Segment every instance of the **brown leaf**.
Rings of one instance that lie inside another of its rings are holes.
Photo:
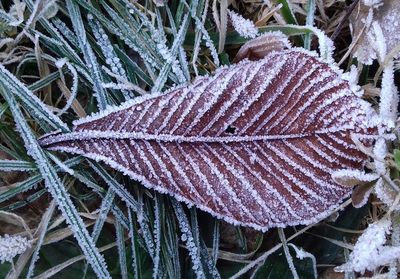
[[[351,197],[352,199],[352,203],[355,208],[360,208],[364,205],[365,205],[368,200],[369,196],[371,193],[373,189],[373,187],[376,183],[376,181],[372,181],[367,183],[356,186],[353,190]]]
[[[327,216],[351,192],[351,188],[339,185],[331,179],[332,172],[341,169],[361,169],[367,157],[357,149],[350,137],[351,133],[367,134],[372,132],[367,125],[372,109],[351,91],[348,82],[342,79],[338,70],[326,64],[313,54],[299,48],[270,52],[264,59],[257,61],[246,60],[231,66],[218,69],[214,75],[195,79],[191,85],[180,86],[165,93],[142,97],[75,122],[74,131],[68,134],[53,133],[42,138],[40,143],[50,149],[80,154],[96,160],[102,160],[112,167],[141,182],[147,187],[168,194],[230,223],[248,226],[261,230],[289,225],[308,224]]]

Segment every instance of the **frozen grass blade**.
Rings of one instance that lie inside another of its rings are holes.
[[[306,25],[308,26],[312,26],[314,25],[314,21],[316,6],[315,0],[308,0],[307,5],[307,10]],[[311,49],[311,40],[312,38],[310,33],[308,33],[304,35],[304,48],[307,49]]]
[[[128,275],[126,259],[125,245],[124,230],[120,222],[116,221],[115,224],[117,242],[119,261],[119,265],[121,274],[120,275],[122,279],[127,279]]]
[[[185,77],[185,80],[183,81],[189,81],[190,79],[190,73],[188,68],[188,64],[185,51],[182,45],[179,48],[179,58],[180,66],[182,70]],[[178,36],[177,31],[174,19],[168,6],[166,6],[166,9],[169,21],[171,26],[172,32],[175,38]]]
[[[112,207],[115,195],[115,193],[110,187],[102,200],[102,203],[99,209],[98,218],[97,216],[96,222],[93,229],[92,236],[93,240],[96,242],[98,239],[108,214]]]
[[[294,265],[292,256],[291,255],[288,247],[286,238],[284,232],[282,228],[278,228],[278,234],[281,241],[284,252],[291,272],[294,279],[299,279],[299,277],[296,269]]]
[[[219,34],[219,41],[218,52],[221,53],[223,52],[225,44],[226,34],[227,30],[228,12],[228,1],[226,0],[221,0],[220,3],[220,24],[219,29],[220,27]]]
[[[2,117],[7,110],[8,109],[8,105],[5,103],[4,103],[0,105],[0,118]]]
[[[68,260],[49,269],[35,277],[32,279],[38,279],[57,278],[53,276],[75,263],[85,259],[85,256],[81,255],[68,259]],[[99,248],[99,251],[102,252],[106,251],[116,246],[116,242],[114,242]]]
[[[4,192],[0,193],[0,203],[4,202],[20,193],[26,192],[34,187],[40,182],[43,180],[43,176],[41,174],[37,174],[23,181],[18,183],[11,189]],[[80,157],[75,157],[73,158],[68,160],[63,163],[67,166],[70,167],[80,163],[83,159]],[[54,171],[58,172],[62,170],[60,167],[56,166]],[[37,170],[36,166],[35,165],[35,170]]]
[[[102,87],[103,79],[101,71],[95,55],[88,41],[86,36],[86,32],[81,15],[79,8],[72,0],[67,0],[67,6],[76,35],[81,49],[84,55],[85,62],[90,70],[89,72],[93,82],[93,87],[98,104],[98,108],[102,110],[106,108],[108,102],[106,90]],[[89,19],[93,16],[89,15],[88,17]]]
[[[216,264],[218,259],[219,245],[220,237],[220,233],[219,224],[220,224],[219,220],[215,220],[214,222],[213,231],[213,240],[212,253],[211,257],[214,264],[215,266]]]
[[[19,171],[31,171],[36,170],[36,168],[34,164],[30,162],[18,160],[0,160],[0,171],[6,172]]]
[[[137,249],[136,238],[137,240],[136,230],[134,227],[132,213],[131,208],[130,210],[128,206],[128,214],[129,226],[128,231],[129,237],[131,241],[132,264],[133,270],[133,275],[134,279],[137,279],[142,278],[140,267],[140,262],[139,255]]]
[[[181,73],[181,75],[178,75],[181,84],[185,79],[179,66],[176,60],[176,56],[177,56],[181,47],[186,34],[189,23],[189,18],[187,13],[184,18],[180,29],[175,39],[169,55],[168,59],[161,70],[153,87],[151,92],[161,92],[162,89],[167,79],[170,70],[175,68],[175,72]]]
[[[168,205],[165,216],[166,220],[166,233],[164,233],[164,241],[162,245],[161,253],[163,254],[164,264],[169,278],[179,278],[181,275],[181,265],[179,257],[179,241],[178,234],[176,226],[174,216],[170,213],[172,208]]]
[[[154,261],[155,250],[155,246],[152,232],[151,231],[148,222],[148,218],[145,214],[143,204],[143,197],[141,193],[139,195],[139,208],[137,214],[137,220],[139,224],[140,228],[140,232],[143,238],[145,246],[145,248],[150,256],[153,260]]]
[[[27,123],[13,95],[8,92],[4,83],[2,81],[1,86],[1,91],[3,96],[7,102],[13,115],[19,132],[25,143],[29,155],[35,159],[37,166],[45,181],[45,184],[49,191],[52,195],[61,211],[74,232],[74,235],[87,259],[95,272],[99,278],[109,278],[111,277],[108,271],[103,257],[96,247],[76,209],[70,198],[68,193],[56,173],[56,171],[50,163],[45,154],[35,139],[30,128]]]
[[[69,27],[62,21],[58,18],[55,18],[52,22],[54,25],[58,30],[64,37],[67,40],[71,43],[71,45],[75,47],[75,48],[79,48],[79,43],[77,38],[73,31],[69,29]]]
[[[272,254],[279,250],[283,245],[282,243],[279,243],[265,252],[260,256],[256,259],[252,261],[245,266],[232,276],[231,275],[230,279],[238,279],[249,271],[253,268],[261,264]],[[301,235],[315,225],[309,225],[293,234],[286,240],[289,241]]]
[[[68,70],[69,70],[72,75],[72,86],[69,95],[71,96],[68,96],[64,94],[67,99],[66,105],[62,108],[58,115],[61,115],[65,113],[73,104],[73,102],[76,98],[78,91],[78,80],[79,80],[77,71],[76,70],[72,64],[68,62],[63,60],[56,61],[56,65],[59,69],[61,71],[64,64],[65,64]]]
[[[44,240],[51,218],[55,209],[56,203],[55,205],[54,199],[50,204],[49,208],[46,211],[38,227],[38,232],[36,246],[33,253],[26,277],[27,278],[31,278],[34,274],[35,263],[36,263],[39,258],[39,252]]]
[[[197,212],[196,210],[193,206],[190,210],[191,222],[191,227],[192,233],[194,240],[195,246],[199,248],[200,252],[200,256],[201,264],[205,273],[205,277],[208,278],[220,279],[221,278],[217,269],[216,268],[214,263],[210,257],[208,250],[203,240],[201,239],[200,234],[197,218]]]
[[[108,31],[116,33],[127,45],[140,54],[141,58],[146,62],[152,67],[161,68],[163,63],[161,58],[159,54],[155,51],[156,47],[154,41],[149,38],[144,32],[133,32],[133,30],[142,30],[140,25],[132,16],[129,24],[122,18],[117,14],[117,12],[108,5],[103,2],[103,6],[114,22],[118,26],[117,31],[108,29],[110,30]],[[109,28],[107,25],[103,27]]]
[[[155,195],[154,204],[154,225],[153,232],[155,244],[154,264],[153,267],[153,279],[157,279],[160,273],[159,271],[160,265],[160,260],[161,232],[162,228],[161,221],[161,214],[160,210],[161,200],[158,193]]]
[[[316,259],[314,255],[310,253],[307,252],[291,243],[287,244],[295,250],[296,254],[296,257],[301,260],[308,258],[312,261],[313,267],[313,271],[316,279],[318,278],[317,265]]]
[[[69,131],[68,127],[46,107],[39,98],[38,98],[23,84],[8,71],[4,66],[0,65],[0,81],[3,86],[3,90],[7,90],[5,88],[12,91],[22,102],[24,106],[35,118],[41,126],[44,126],[45,131],[50,131],[47,125],[49,125],[54,129],[60,129],[63,131]]]
[[[100,47],[103,54],[106,60],[106,62],[111,69],[112,73],[124,80],[128,80],[126,73],[123,67],[119,58],[116,54],[110,41],[107,35],[104,30],[98,22],[90,16],[89,23],[90,26],[96,39],[96,44]],[[121,91],[126,101],[134,97],[132,93],[126,90],[121,90]]]
[[[42,190],[38,190],[31,195],[25,198],[26,199],[22,201],[20,200],[5,207],[2,207],[1,210],[9,211],[13,211],[19,208],[24,207],[40,198],[45,194],[47,193],[47,190],[45,189],[40,189]]]
[[[56,47],[51,43],[53,42],[48,41],[44,41],[50,49],[55,48],[55,52],[60,54],[61,57],[67,57],[69,60],[82,66],[84,66],[83,62],[79,56],[64,39],[62,36],[49,20],[48,20],[43,17],[38,21],[50,35],[51,37],[60,43]],[[24,0],[27,5],[28,9],[33,10],[34,6],[33,1],[31,0]]]
[[[280,11],[282,14],[282,15],[288,24],[298,25],[297,19],[296,19],[294,14],[292,10],[290,1],[284,0],[280,0],[278,1],[281,5],[282,3],[282,9],[281,7]]]
[[[196,235],[193,235],[189,222],[183,209],[180,203],[174,200],[173,199],[172,204],[174,208],[176,217],[182,234],[181,237],[182,242],[185,242],[190,257],[192,261],[192,268],[195,274],[196,274],[196,278],[205,278],[205,273],[203,269],[200,252],[200,248],[198,244],[197,228],[195,228]]]
[[[146,84],[150,86],[153,86],[153,82],[151,78],[141,69],[137,63],[132,60],[124,51],[117,46],[115,46],[115,49],[116,53],[119,57],[125,66],[127,70],[127,72],[131,71],[131,72]]]
[[[139,204],[130,193],[126,190],[124,186],[119,183],[113,178],[111,176],[107,171],[102,168],[99,164],[95,162],[89,161],[89,163],[93,170],[100,175],[109,187],[113,189],[118,196],[129,205],[130,208],[136,212],[139,208]]]
[[[205,42],[206,46],[210,49],[211,55],[213,59],[216,66],[220,66],[220,62],[218,57],[218,53],[212,40],[210,36],[203,23],[196,14],[196,10],[192,8],[189,10],[191,11],[191,15],[195,22],[196,29],[200,30],[201,34],[202,32],[202,37]]]

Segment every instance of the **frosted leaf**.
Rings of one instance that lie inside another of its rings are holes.
[[[363,273],[367,270],[373,271],[375,269],[381,266],[388,264],[394,260],[398,259],[400,256],[400,247],[396,246],[388,246],[384,245],[386,242],[386,235],[390,233],[391,229],[391,222],[388,220],[381,220],[370,225],[358,239],[357,243],[355,244],[354,249],[350,254],[348,262],[334,269],[337,271],[342,272],[348,272],[353,271]]]
[[[353,190],[352,195],[351,197],[353,206],[356,208],[360,208],[366,204],[370,195],[372,192],[377,182],[373,181],[356,186]]]
[[[268,32],[261,35],[256,38],[257,39],[250,40],[243,45],[239,50],[233,62],[237,62],[247,58],[251,60],[258,60],[263,58],[269,53],[273,51],[281,51],[287,48],[292,47],[287,37],[282,33],[277,31],[275,32]]]
[[[360,1],[356,12],[352,13],[350,20],[351,28],[354,40],[358,36],[365,26],[365,35],[361,36],[354,54],[361,63],[368,64],[372,64],[372,61],[378,57],[382,60],[385,56],[393,50],[400,44],[400,23],[398,15],[400,11],[400,1],[383,1],[370,0],[366,1]],[[394,57],[398,57],[397,53]]]
[[[342,169],[344,170],[339,170],[335,171],[332,173],[332,177],[334,181],[344,186],[352,187],[356,185],[361,183],[370,182],[378,179],[379,175],[375,173],[365,173],[364,171],[356,170],[352,170]]]
[[[376,195],[386,206],[391,207],[393,206],[397,196],[397,194],[396,190],[392,188],[381,178],[377,182],[374,189]],[[395,207],[398,209],[399,207],[400,206]]]
[[[23,253],[26,250],[31,247],[31,241],[24,237],[18,236],[11,236],[6,234],[2,236],[0,236],[0,263],[2,264],[5,262],[12,262],[12,259],[16,256]]]
[[[73,132],[66,134],[51,134],[41,138],[41,144],[51,149],[78,154],[104,162],[134,179],[141,181],[145,186],[167,194],[207,212],[232,224],[249,226],[259,230],[316,222],[329,215],[345,197],[350,196],[351,188],[336,183],[332,178],[332,174],[339,170],[360,170],[366,162],[367,156],[358,149],[351,137],[355,133],[369,148],[377,133],[374,122],[368,122],[377,115],[369,104],[361,99],[351,90],[355,88],[342,78],[342,72],[334,65],[329,65],[312,52],[297,48],[267,52],[264,59],[256,61],[244,60],[240,63],[219,68],[214,75],[196,78],[192,83],[176,87],[166,92],[138,97],[117,107],[109,107],[105,110],[75,122]]]
[[[253,22],[249,20],[244,18],[240,15],[231,10],[228,10],[228,13],[232,22],[232,24],[234,28],[239,34],[240,35],[245,38],[255,38],[258,34],[258,28],[255,26]]]

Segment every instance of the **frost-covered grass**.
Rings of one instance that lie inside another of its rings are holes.
[[[396,278],[400,239],[399,193],[400,147],[395,137],[387,136],[383,130],[375,148],[363,150],[371,156],[371,164],[367,165],[369,174],[343,172],[339,179],[359,182],[352,200],[367,201],[363,194],[376,192],[365,205],[355,209],[348,201],[332,216],[317,225],[274,229],[264,233],[229,225],[193,208],[189,209],[171,198],[146,189],[140,184],[101,164],[81,157],[49,152],[39,147],[37,140],[41,135],[57,130],[68,132],[72,121],[141,95],[164,90],[190,80],[195,76],[211,73],[220,65],[231,63],[239,46],[258,33],[278,30],[288,35],[295,46],[318,50],[324,60],[330,62],[333,46],[328,38],[339,27],[346,13],[342,2],[309,0],[305,6],[284,1],[170,0],[166,6],[163,1],[132,1],[124,0],[90,1],[15,0],[13,4],[8,1],[0,1],[0,136],[0,260],[0,277],[15,278],[25,277],[34,278],[64,277],[69,278],[229,278],[311,278],[332,272],[336,265],[349,278],[354,278],[368,268],[372,274],[384,274]],[[335,41],[336,49],[333,57],[348,73],[352,64],[357,66],[359,85],[364,86],[364,97],[377,106],[383,121],[390,127],[397,127],[397,92],[393,82],[394,69],[398,69],[398,61],[386,60],[385,53],[378,53],[381,60],[370,66],[359,64],[348,50],[351,43],[346,21]],[[373,233],[379,234],[379,239],[368,246]],[[380,256],[373,260],[365,254],[378,252]],[[363,1],[372,3],[373,9],[379,8],[378,1]],[[382,52],[386,49],[382,43],[375,48]],[[370,222],[374,224],[362,235]],[[376,97],[382,87],[381,99]]]

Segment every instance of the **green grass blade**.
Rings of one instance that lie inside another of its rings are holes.
[[[129,227],[128,231],[130,239],[131,239],[131,247],[132,259],[133,275],[134,279],[137,279],[142,278],[140,266],[140,260],[136,242],[137,237],[136,234],[136,230],[134,227],[132,214],[131,208],[130,210],[128,206],[128,211]]]
[[[281,7],[280,11],[285,20],[288,24],[298,25],[297,19],[296,19],[294,14],[292,10],[290,2],[286,0],[278,0],[277,2],[281,4],[282,4],[282,9]]]
[[[120,272],[120,278],[125,279],[129,278],[128,277],[128,270],[126,260],[125,242],[124,231],[122,225],[117,221],[116,220],[115,224],[117,243]]]
[[[307,10],[306,25],[308,26],[312,26],[314,25],[314,21],[316,6],[315,0],[308,0],[307,3]],[[311,49],[311,40],[312,38],[310,33],[306,33],[304,37],[304,48],[307,49]]]

